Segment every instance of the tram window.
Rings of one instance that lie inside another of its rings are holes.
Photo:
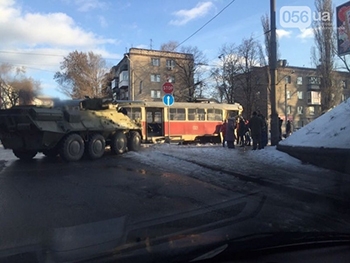
[[[228,110],[227,113],[227,118],[233,118],[239,115],[239,111],[233,110]]]
[[[152,123],[153,121],[153,119],[152,112],[147,112],[146,115],[147,113],[146,119],[147,117],[147,123]]]
[[[188,109],[188,120],[199,120],[204,121],[205,119],[205,110],[203,109]]]
[[[162,113],[160,112],[155,112],[154,118],[154,122],[157,123],[161,123],[162,121]]]
[[[141,108],[130,108],[124,107],[127,111],[127,113],[128,117],[134,120],[141,119]]]
[[[175,108],[170,108],[170,120],[185,120],[185,109]]]
[[[222,110],[218,109],[209,109],[207,110],[208,116],[208,120],[211,121],[221,121],[222,119]]]

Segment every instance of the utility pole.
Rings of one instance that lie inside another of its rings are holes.
[[[271,80],[271,86],[270,88],[271,92],[270,96],[271,110],[271,118],[270,122],[271,130],[271,145],[277,145],[279,141],[279,126],[278,117],[276,109],[276,77],[277,59],[277,55],[276,32],[276,7],[275,0],[270,0],[270,13],[271,27],[270,50],[270,61],[269,61]]]

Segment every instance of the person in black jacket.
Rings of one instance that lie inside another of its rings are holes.
[[[262,138],[263,120],[259,117],[258,118],[257,112],[254,111],[252,116],[249,122],[249,127],[251,131],[251,135],[253,142],[253,150],[260,149],[264,148],[262,146],[261,140]]]

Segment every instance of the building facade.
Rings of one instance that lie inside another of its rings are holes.
[[[112,77],[111,87],[114,99],[121,100],[137,100],[158,101],[162,100],[163,95],[162,86],[165,82],[171,82],[174,87],[174,94],[176,101],[184,101],[186,97],[190,96],[191,88],[194,84],[194,80],[192,71],[194,64],[193,54],[164,51],[151,50],[147,49],[131,48],[121,61],[111,69]]]
[[[282,132],[285,133],[286,121],[289,120],[292,125],[292,130],[298,129],[304,126],[322,114],[322,98],[320,85],[322,80],[318,73],[316,68],[312,68],[287,66],[285,61],[279,61],[277,70],[276,79],[276,110],[279,117],[283,121],[282,128]],[[270,88],[267,71],[268,67],[257,67],[253,69],[253,74],[256,84],[254,92],[255,100],[252,110],[259,110],[268,120],[271,113],[270,92]],[[343,101],[350,97],[350,72],[334,71],[332,77],[332,81],[336,91],[332,95],[333,105],[337,105]],[[237,91],[236,101],[246,107],[248,102],[241,96],[243,87]]]

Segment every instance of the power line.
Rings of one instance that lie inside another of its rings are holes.
[[[207,25],[217,17],[226,9],[233,3],[237,0],[233,0],[228,4],[213,17],[197,30],[192,34],[184,40],[177,45],[174,49],[174,50],[184,43],[199,32],[200,31]]]

